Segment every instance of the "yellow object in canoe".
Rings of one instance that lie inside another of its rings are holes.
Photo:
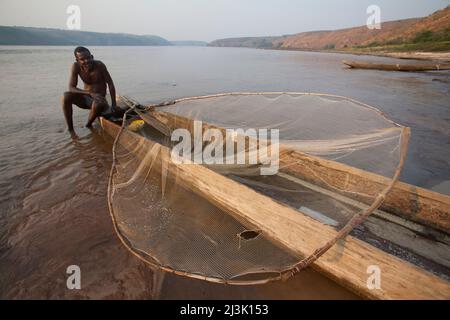
[[[127,128],[131,131],[136,132],[140,130],[145,124],[145,122],[144,121],[139,119],[140,120],[135,120],[130,123]]]

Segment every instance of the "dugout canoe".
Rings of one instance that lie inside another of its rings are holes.
[[[336,162],[306,154],[281,145],[280,150],[280,165],[281,171],[305,181],[322,187],[331,186],[337,192],[345,196],[345,193],[357,194],[364,193],[374,196],[389,184],[391,179]],[[450,197],[425,189],[398,181],[383,203],[382,208],[400,217],[446,232],[450,232]],[[182,116],[162,111],[151,110],[140,116],[145,117],[145,121],[153,126],[164,135],[169,136],[175,129],[182,128],[192,131],[193,125],[193,120]],[[211,128],[225,130],[202,121],[204,130]],[[346,192],[339,191],[346,180]],[[122,100],[128,107],[132,105],[132,101]],[[361,197],[358,201],[368,203],[368,200]]]
[[[178,166],[176,169],[183,184],[221,209],[242,221],[251,221],[251,227],[256,227],[267,235],[276,243],[283,246],[287,250],[300,255],[306,255],[335,235],[336,230],[311,218],[306,214],[299,215],[299,211],[202,166]],[[450,299],[450,285],[445,277],[435,275],[421,268],[371,245],[355,236],[348,236],[344,242],[334,246],[312,265],[313,268],[345,287],[365,298],[380,299]],[[431,243],[431,252],[434,244],[441,243],[437,254],[448,251],[448,222],[450,203],[449,198],[430,191],[399,183],[392,192],[399,198],[397,202],[393,200],[389,206],[399,212],[410,210],[402,216],[420,216],[421,223],[403,219],[393,213],[378,209],[368,222],[372,229],[380,231],[389,238],[389,232],[393,233],[404,244],[417,245],[416,236],[432,235],[439,240]],[[321,159],[283,149],[281,158],[296,157],[296,161],[309,165],[321,166],[317,171],[340,175],[345,174],[350,179],[371,179],[375,189],[387,182],[383,178],[329,161],[316,162]],[[378,265],[383,272],[383,284],[381,289],[371,290],[367,288],[367,265]],[[308,187],[316,188],[319,193],[328,191],[310,183],[303,173],[300,166],[288,172],[281,173],[285,178]],[[106,133],[115,137],[119,131],[119,125],[102,117],[101,124]],[[136,140],[150,147],[157,143],[138,134],[125,129],[126,139]],[[293,221],[289,229],[274,218],[272,212],[276,212]],[[168,148],[162,146],[161,161],[167,162],[167,167],[173,169],[174,164],[170,163]],[[160,121],[155,113],[150,115],[154,117],[156,126],[167,134],[167,121]],[[405,204],[413,199],[419,203],[414,212],[410,209],[414,206]],[[170,120],[173,114],[157,112],[158,115]],[[201,187],[202,182],[210,184],[216,182],[207,190]],[[342,195],[333,193],[328,195],[337,199],[346,197]],[[441,211],[437,216],[433,215],[437,205]],[[437,261],[445,265],[449,258],[444,256],[444,261]],[[423,243],[430,244],[431,239],[422,239]],[[223,185],[232,191],[225,194]],[[177,116],[177,126],[181,124]],[[190,126],[188,118],[185,126]],[[426,246],[420,249],[427,252]],[[407,228],[406,234],[400,234]],[[305,237],[296,237],[299,233]],[[438,230],[437,226],[447,231]],[[365,205],[362,201],[359,205]]]
[[[344,60],[343,63],[353,69],[367,69],[372,70],[395,71],[412,72],[435,71],[450,70],[450,64],[435,64],[431,63],[423,64],[407,64],[379,63],[356,61],[348,61]]]

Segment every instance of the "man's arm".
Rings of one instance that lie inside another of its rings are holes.
[[[105,65],[103,65],[104,67],[104,74],[106,82],[108,85],[109,90],[111,98],[111,102],[112,108],[116,107],[116,92],[115,88],[114,83]]]
[[[69,92],[82,94],[86,95],[90,95],[89,91],[77,88],[78,80],[78,72],[79,72],[78,68],[79,68],[77,64],[75,62],[72,66],[71,71],[69,83]]]

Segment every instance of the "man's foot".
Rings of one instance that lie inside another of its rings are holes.
[[[70,134],[72,139],[75,140],[77,140],[79,138],[77,134],[76,135],[75,131],[69,131]]]

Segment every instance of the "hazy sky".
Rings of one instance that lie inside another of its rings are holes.
[[[113,32],[158,35],[170,40],[199,40],[210,41],[216,39],[229,37],[275,35],[291,34],[306,31],[343,28],[364,25],[367,19],[366,8],[373,3],[381,8],[381,17],[383,21],[425,16],[450,4],[450,0],[127,0],[41,0],[37,1],[21,0],[0,0],[0,25],[17,25],[66,29],[66,22],[69,16],[66,12],[68,5],[78,5],[81,10],[81,31]]]

